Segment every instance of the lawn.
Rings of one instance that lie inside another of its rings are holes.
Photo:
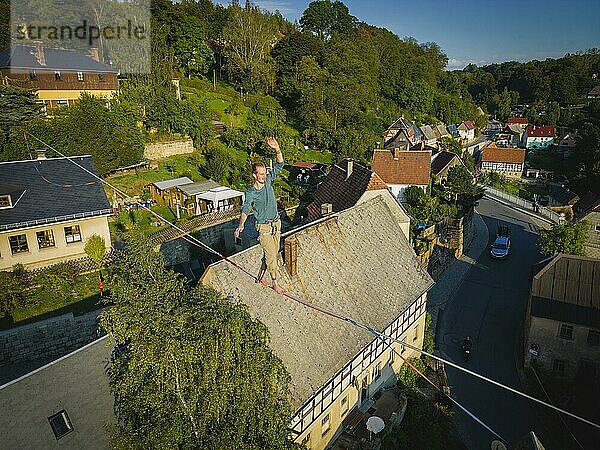
[[[181,155],[177,155],[162,159],[158,163],[159,167],[158,170],[138,170],[124,174],[114,174],[105,178],[106,181],[131,196],[142,195],[144,191],[144,187],[153,182],[186,176],[194,181],[203,181],[207,179],[200,174],[199,168],[204,162],[204,157],[200,152],[196,151],[194,153]],[[112,188],[106,187],[107,196],[112,202],[113,196]]]
[[[0,330],[22,325],[71,312],[75,315],[79,315],[96,310],[100,307],[100,297],[98,287],[98,276],[97,272],[79,275],[75,278],[68,294],[64,298],[55,293],[40,286],[31,289],[26,292],[26,300],[23,305],[17,307],[12,313],[14,323],[11,324],[9,318],[0,313]],[[105,293],[108,284],[105,278]]]

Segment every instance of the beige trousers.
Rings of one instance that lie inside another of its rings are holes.
[[[274,222],[265,224],[257,224],[256,227],[259,234],[258,240],[263,250],[267,268],[270,273],[276,273],[278,268],[277,257],[280,247],[281,225],[281,219]]]

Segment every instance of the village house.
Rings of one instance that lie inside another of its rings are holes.
[[[450,136],[446,127],[444,124],[437,124],[434,129],[434,131],[438,140],[440,141],[445,138],[449,138]]]
[[[588,224],[588,231],[586,240],[584,244],[584,252],[586,256],[600,259],[600,195],[589,192],[584,195],[580,201],[576,203],[573,207],[575,218],[581,220],[585,220]]]
[[[426,193],[428,189],[431,166],[431,150],[402,150],[398,148],[392,149],[378,149],[374,150],[372,161],[372,171],[376,173],[386,184],[396,199],[401,202],[405,202],[404,193],[409,186],[418,186]]]
[[[113,214],[101,182],[65,158],[47,158],[41,150],[35,160],[4,162],[0,164],[0,270],[9,269],[19,263],[29,269],[40,268],[67,261],[87,257],[83,246],[91,236],[97,235],[103,238],[108,250],[111,245],[111,241],[107,218]],[[90,155],[70,157],[76,162],[94,174],[98,174]]]
[[[437,137],[435,133],[433,128],[429,125],[424,125],[420,127],[420,129],[422,136],[422,141],[426,145],[431,145],[431,146],[435,145],[437,141]]]
[[[42,42],[36,40],[35,45],[28,45],[16,44],[0,53],[0,73],[3,84],[18,86],[35,90],[40,100],[45,106],[49,110],[62,106],[68,106],[78,101],[83,92],[101,98],[110,99],[118,90],[117,70],[100,62],[98,49],[92,48],[90,57],[75,51],[45,47]]]
[[[443,151],[433,155],[431,163],[431,174],[436,177],[436,178],[440,184],[445,185],[450,168],[459,165],[464,165],[458,156],[454,153],[446,151]]]
[[[460,139],[461,137],[458,128],[459,127],[455,124],[449,124],[447,127],[448,134],[453,138],[456,139]]]
[[[525,149],[511,148],[503,148],[497,147],[493,142],[489,145],[481,150],[481,159],[477,166],[481,172],[486,172],[493,171],[511,178],[520,178],[523,173],[525,157]]]
[[[427,292],[434,283],[426,271],[420,266],[396,216],[382,197],[375,198],[284,235],[283,254],[284,268],[280,269],[279,280],[290,295],[369,324],[379,331],[398,339],[392,345],[397,355],[380,339],[350,324],[319,313],[265,289],[251,279],[242,277],[224,261],[210,265],[201,282],[222,292],[234,301],[247,305],[251,315],[264,323],[269,328],[271,349],[284,363],[291,376],[290,395],[295,414],[290,425],[295,441],[312,449],[321,450],[344,429],[344,420],[357,408],[369,401],[382,387],[396,384],[396,375],[403,362],[399,355],[406,357],[417,354],[399,343],[404,341],[418,347],[422,346]],[[231,257],[232,261],[244,267],[259,267],[262,251],[256,246]]]
[[[388,189],[386,183],[374,172],[350,159],[346,159],[337,165],[332,166],[327,176],[319,185],[313,196],[313,201],[307,206],[308,216],[307,221],[312,222],[328,215],[342,211],[378,196],[382,197],[396,216],[405,237],[409,239],[410,218]]]
[[[547,148],[554,143],[554,140],[556,136],[556,131],[554,127],[550,126],[542,126],[528,125],[523,137],[523,142],[526,149],[543,149]]]
[[[475,138],[475,125],[470,121],[463,121],[457,128],[460,137],[463,141],[467,142]]]
[[[600,260],[586,257],[559,254],[554,257],[533,277],[529,302],[526,315],[525,336],[525,367],[534,363],[553,377],[572,380],[585,385],[597,383],[599,378],[600,344]]]
[[[316,450],[324,449],[346,426],[345,421],[361,406],[370,405],[373,397],[384,387],[395,385],[403,359],[419,354],[401,342],[420,348],[423,343],[427,294],[433,283],[426,271],[419,265],[394,213],[382,197],[375,198],[283,236],[285,268],[280,268],[280,280],[290,294],[307,302],[346,314],[398,340],[390,345],[366,331],[284,298],[245,277],[225,263],[215,263],[205,272],[202,282],[223,292],[232,301],[245,303],[251,315],[269,328],[271,350],[282,360],[291,376],[290,401],[295,411],[290,427],[294,440]],[[105,369],[113,349],[107,346],[104,337],[58,360],[0,387],[0,403],[3,407],[0,422],[5,448],[48,448],[57,445],[58,438],[63,449],[102,449],[110,447],[107,426],[115,424],[114,403]],[[258,245],[230,257],[235,263],[249,268],[260,265],[262,250]]]
[[[586,93],[585,98],[590,99],[596,99],[600,98],[600,84],[594,87]]]
[[[524,131],[519,124],[507,124],[503,130],[496,134],[495,139],[496,145],[500,147],[518,147],[522,145],[522,139]]]
[[[392,148],[396,147],[403,148],[407,148],[413,145],[421,143],[423,139],[423,134],[420,128],[416,125],[401,117],[384,132],[384,148]]]
[[[558,145],[555,151],[563,156],[564,159],[567,159],[571,157],[577,145],[577,134],[574,132],[567,132],[564,137],[560,140]]]
[[[510,126],[512,125],[516,125],[519,127],[521,136],[525,131],[525,130],[529,124],[528,119],[529,118],[523,117],[509,117],[505,125],[505,128]]]

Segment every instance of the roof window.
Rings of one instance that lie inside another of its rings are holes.
[[[60,439],[68,434],[73,431],[73,427],[65,410],[63,410],[48,418],[50,424],[57,440]]]

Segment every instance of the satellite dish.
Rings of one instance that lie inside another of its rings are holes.
[[[383,420],[379,417],[375,416],[372,416],[367,420],[366,425],[367,430],[376,434],[380,432],[385,428],[385,424]]]

